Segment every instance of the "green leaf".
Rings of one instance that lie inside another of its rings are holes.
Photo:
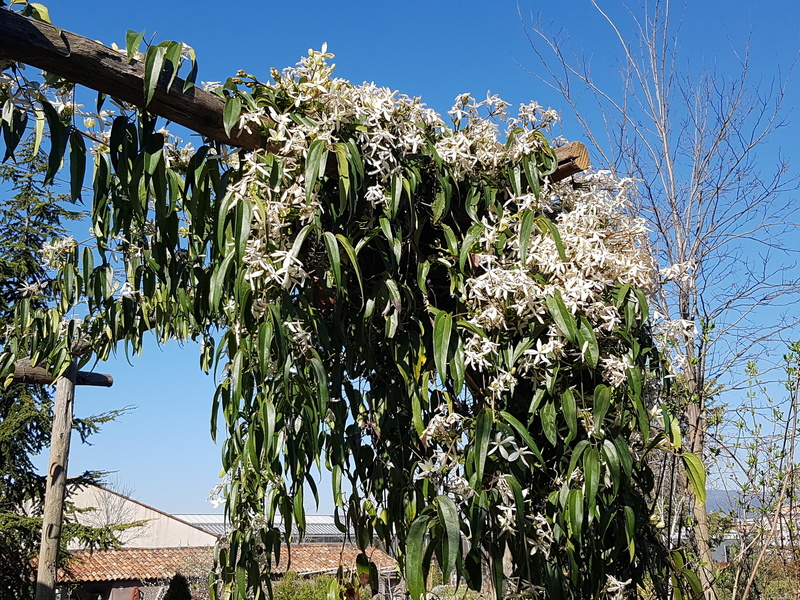
[[[139,50],[141,44],[144,38],[145,32],[143,31],[139,33],[132,30],[127,30],[126,35],[126,55],[129,63],[133,60],[136,54]]]
[[[307,155],[305,174],[306,200],[310,202],[315,192],[318,180],[324,176],[327,163],[328,150],[326,141],[321,139],[317,139],[310,144]]]
[[[571,312],[567,309],[559,290],[555,289],[553,295],[546,298],[545,303],[549,313],[553,318],[560,332],[572,343],[577,343],[578,339],[577,334],[577,322]]]
[[[567,425],[569,431],[569,435],[565,442],[568,443],[577,436],[578,421],[577,420],[577,410],[576,401],[572,390],[566,389],[561,395],[561,403],[562,413]]]
[[[275,404],[267,400],[263,405],[262,409],[264,433],[265,438],[264,443],[265,452],[269,458],[274,445],[274,441],[276,429],[276,422],[277,418]]]
[[[452,316],[448,313],[444,311],[440,311],[436,316],[434,320],[433,334],[434,342],[434,361],[441,380],[444,381],[447,376],[448,353],[452,329]]]
[[[198,66],[196,58],[196,54],[193,48],[188,48],[186,52],[190,61],[191,67],[189,72],[184,81],[183,92],[185,92],[195,86],[198,70]]]
[[[73,130],[70,136],[70,182],[71,196],[73,200],[78,201],[81,199],[81,192],[85,175],[86,165],[86,150],[82,134],[77,130]]]
[[[540,411],[542,422],[543,430],[548,441],[554,446],[556,446],[558,438],[557,434],[556,417],[556,410],[553,401],[547,401]]]
[[[26,9],[25,16],[29,16],[38,21],[50,24],[52,24],[47,7],[39,3],[28,3]]]
[[[351,265],[356,275],[363,303],[364,294],[362,277],[357,258],[357,255],[353,247],[345,236],[341,234],[336,234],[336,237],[350,260]]]
[[[580,324],[577,330],[577,342],[580,347],[585,361],[591,366],[597,366],[599,359],[599,345],[593,328],[585,316],[580,316]]]
[[[223,125],[226,136],[230,136],[232,128],[236,125],[240,117],[242,108],[241,101],[237,96],[233,96],[226,99],[223,114]]]
[[[461,244],[459,255],[459,269],[463,272],[466,263],[472,252],[473,247],[480,237],[484,227],[482,222],[477,222],[470,227]]]
[[[453,382],[453,390],[456,395],[460,395],[464,385],[466,373],[464,346],[461,339],[457,336],[456,339],[456,347],[450,362],[451,370],[451,374]]]
[[[611,440],[607,439],[603,441],[603,447],[602,451],[605,463],[608,468],[614,494],[617,495],[621,481],[620,474],[620,463],[617,451],[615,446]]]
[[[219,266],[213,272],[210,283],[209,306],[212,313],[218,310],[224,289],[226,289],[225,281],[231,264],[235,255],[234,253],[229,253]]]
[[[291,247],[289,255],[285,258],[283,267],[288,269],[291,264],[291,261],[298,257],[303,244],[310,231],[316,227],[311,223],[302,228],[296,237]]]
[[[572,534],[577,541],[581,541],[584,517],[584,499],[580,490],[576,489],[569,490],[567,503],[569,518],[569,522]]]
[[[13,155],[16,148],[24,135],[27,125],[28,117],[26,112],[15,107],[12,100],[8,99],[4,107],[3,113],[2,126],[3,136],[6,147],[5,155],[2,160],[4,162]]]
[[[36,157],[38,154],[44,132],[44,128],[46,120],[45,114],[41,107],[34,105],[33,110],[36,118],[34,128],[34,144],[31,156]]]
[[[311,360],[312,367],[314,368],[319,396],[319,398],[323,403],[327,404],[329,397],[327,376],[325,368],[321,360],[318,356],[314,356]]]
[[[524,537],[525,528],[526,512],[522,488],[518,480],[512,474],[507,474],[503,477],[511,489],[514,497],[517,521],[517,529],[516,533],[520,538]]]
[[[599,453],[595,447],[591,446],[586,449],[583,456],[584,480],[585,484],[587,503],[590,515],[594,512],[597,493],[599,488],[600,476],[600,466]]]
[[[632,507],[627,505],[624,507],[625,517],[625,529],[628,542],[628,550],[630,559],[632,562],[635,556],[636,539],[635,528],[636,521],[635,514]]]
[[[426,538],[430,517],[426,515],[419,515],[411,524],[406,544],[405,561],[405,567],[408,591],[413,600],[419,600],[421,596],[425,591],[425,582],[423,572],[423,563],[426,552]]]
[[[145,93],[145,107],[149,104],[153,97],[164,66],[164,61],[167,49],[162,46],[152,46],[148,48],[145,59],[145,75],[144,79]]]
[[[475,431],[475,444],[474,455],[475,477],[476,480],[474,489],[478,490],[482,488],[482,484],[489,443],[489,438],[491,433],[493,418],[493,411],[489,408],[483,408],[477,417]]]
[[[333,273],[335,283],[340,289],[342,286],[341,264],[338,245],[336,236],[330,232],[325,232],[323,235],[323,240],[325,244]]]
[[[706,472],[702,463],[698,456],[691,452],[683,452],[681,456],[690,484],[695,495],[699,502],[703,504],[706,502]]]
[[[335,505],[342,508],[344,507],[344,503],[342,491],[342,470],[341,466],[337,464],[332,467],[331,473],[333,494],[333,498]]]
[[[241,260],[244,255],[252,227],[253,204],[247,198],[240,198],[236,207],[236,228],[234,234],[234,238],[237,260]]]
[[[682,435],[680,429],[680,424],[677,418],[672,417],[666,407],[662,407],[662,411],[665,423],[665,430],[673,450],[680,450],[682,446]]]
[[[176,42],[165,42],[162,44],[166,46],[165,61],[165,67],[169,74],[169,78],[166,84],[166,91],[169,91],[177,75],[178,70],[180,66],[181,57],[183,49],[183,44]]]
[[[627,439],[620,437],[614,438],[614,443],[622,470],[626,477],[630,477],[632,473],[633,461],[628,444]]]
[[[538,199],[540,195],[540,176],[536,162],[536,157],[533,155],[528,155],[523,157],[522,161],[521,161],[526,178],[533,194]]]
[[[536,213],[531,210],[527,210],[523,216],[519,232],[519,259],[522,264],[526,264],[527,255],[530,244],[530,238],[536,219]]]
[[[53,182],[55,176],[60,168],[69,138],[68,134],[69,130],[62,122],[60,116],[53,106],[48,101],[42,101],[42,105],[49,127],[51,147],[48,159],[48,165],[43,184],[48,185]]]
[[[437,505],[439,520],[445,531],[445,537],[442,543],[441,567],[443,572],[443,581],[449,581],[450,574],[455,567],[457,559],[461,556],[461,545],[460,520],[457,509],[452,499],[443,495],[437,496]]]
[[[564,263],[567,259],[564,246],[557,228],[555,224],[548,218],[543,216],[539,216],[536,221],[543,233],[546,230],[550,232],[551,236],[555,242],[559,257]]]
[[[417,268],[417,283],[421,291],[426,295],[428,294],[427,285],[427,278],[430,268],[430,264],[428,260],[424,260],[419,262]]]
[[[611,403],[612,391],[610,387],[603,384],[596,386],[593,398],[593,417],[595,430],[599,433],[606,415]]]

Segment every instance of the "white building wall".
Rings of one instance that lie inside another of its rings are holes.
[[[146,521],[145,525],[121,532],[118,536],[125,547],[146,548],[193,546],[213,546],[217,540],[216,536],[182,521],[168,514],[106,489],[98,487],[89,486],[81,489],[71,495],[70,500],[79,509],[93,508],[94,510],[76,513],[76,520],[85,525],[98,526],[109,524],[121,524],[139,521]]]

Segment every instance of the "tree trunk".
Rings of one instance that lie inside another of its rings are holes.
[[[710,544],[710,531],[709,520],[705,504],[701,502],[694,490],[692,490],[687,477],[687,485],[694,524],[693,531],[693,538],[696,545],[699,562],[698,575],[704,591],[705,600],[717,600],[717,595],[715,589],[715,565]],[[688,432],[689,450],[704,462],[704,446],[706,430],[702,393],[695,393],[690,395],[686,410],[688,425]],[[693,387],[690,382],[690,393]]]
[[[56,384],[56,391],[49,466],[46,485],[42,535],[39,557],[35,600],[55,600],[58,564],[58,557],[63,519],[63,510],[66,488],[67,467],[72,426],[75,381],[77,368],[74,360],[67,372]]]

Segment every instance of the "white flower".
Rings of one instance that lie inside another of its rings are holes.
[[[292,341],[298,346],[302,353],[304,353],[312,347],[312,333],[305,329],[302,322],[298,321],[287,321],[285,325],[289,331]]]
[[[684,282],[689,280],[696,267],[694,260],[690,259],[691,260],[680,263],[676,263],[660,270],[659,273],[662,278],[665,282],[673,281],[678,282]]]

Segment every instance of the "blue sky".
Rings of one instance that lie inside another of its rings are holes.
[[[310,48],[319,48],[324,41],[336,56],[337,75],[356,82],[369,81],[420,97],[439,112],[447,111],[456,95],[467,91],[480,98],[489,90],[514,104],[536,100],[543,105],[563,109],[558,97],[528,71],[537,65],[523,28],[536,14],[549,29],[568,33],[574,47],[591,58],[596,76],[613,88],[614,46],[609,37],[609,30],[587,2],[542,3],[525,0],[464,1],[410,0],[403,2],[317,0],[212,2],[205,0],[141,0],[123,3],[104,0],[47,1],[54,24],[108,44],[124,44],[126,29],[145,30],[157,40],[180,40],[196,48],[202,81],[222,80],[242,69],[268,80],[270,66],[281,68],[295,63]],[[73,445],[69,472],[91,469],[117,471],[116,479],[134,490],[134,498],[166,511],[182,513],[213,511],[205,499],[219,473],[219,448],[209,440],[209,414],[214,382],[199,371],[196,346],[160,348],[152,343],[130,366],[123,357],[96,368],[115,376],[113,389],[78,388],[76,413],[88,414],[135,404],[138,408],[103,429],[90,446]],[[748,2],[695,2],[674,5],[676,17],[682,17],[681,62],[694,71],[715,64],[721,73],[735,66],[735,51],[742,51],[750,35],[756,81],[769,82],[778,65],[788,68],[800,49],[800,9],[787,0],[772,3],[768,12]],[[581,140],[581,129],[567,112],[563,123],[554,133]],[[614,17],[625,17],[621,2],[601,3]],[[792,155],[794,126],[784,135],[784,153]],[[320,513],[330,512],[332,503],[323,496]]]

